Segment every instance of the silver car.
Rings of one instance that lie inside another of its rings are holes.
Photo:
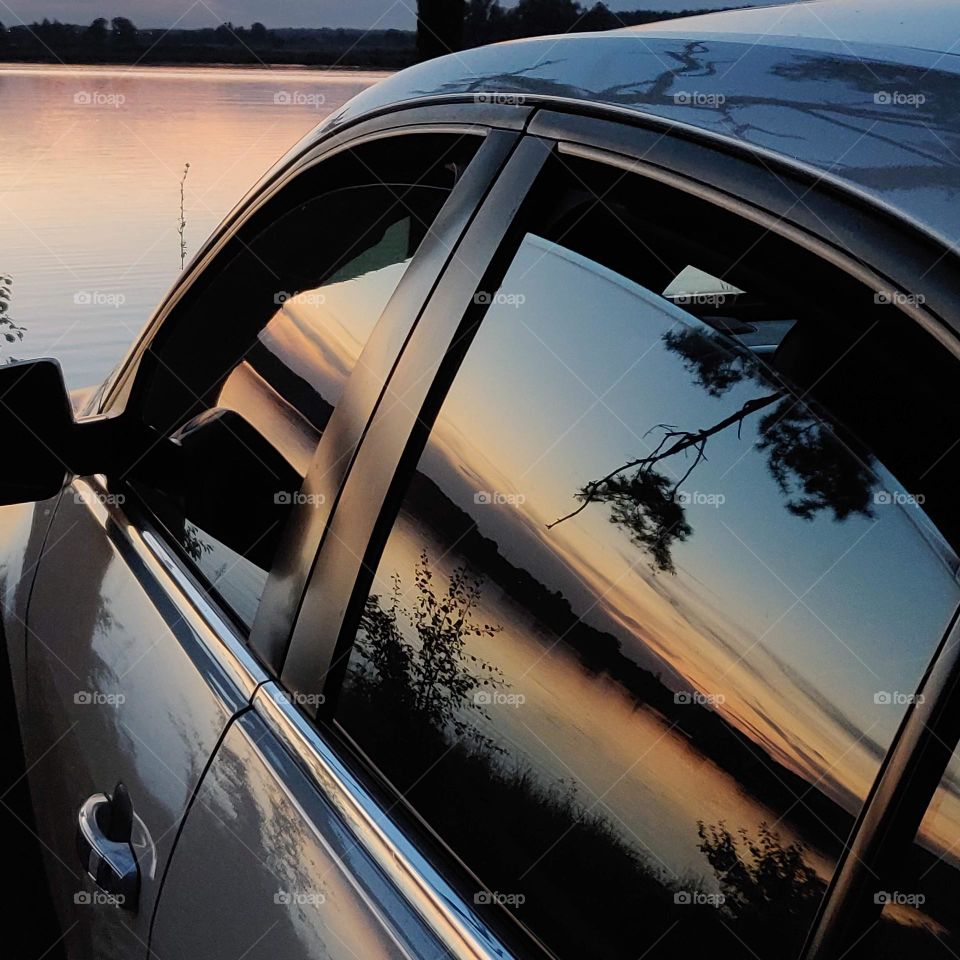
[[[947,2],[825,1],[693,18],[609,33],[540,38],[467,51],[406,70],[367,90],[293,149],[242,201],[189,265],[121,366],[99,387],[68,398],[55,361],[22,362],[0,369],[0,418],[5,445],[0,576],[11,727],[19,726],[23,757],[7,771],[3,803],[36,838],[63,945],[70,960],[148,957],[213,960],[587,958],[943,958],[960,954],[960,633],[960,406],[957,392],[960,322],[960,13]],[[12,804],[27,783],[31,804]]]

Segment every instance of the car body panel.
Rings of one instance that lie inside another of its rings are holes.
[[[757,153],[802,166],[919,224],[955,250],[960,246],[960,213],[955,202],[960,185],[960,168],[956,162],[960,121],[955,105],[960,94],[960,56],[896,43],[897,18],[886,18],[889,40],[881,44],[879,28],[867,42],[786,37],[718,29],[729,13],[607,33],[541,37],[463,51],[398,73],[354,98],[312,135],[317,138],[375,111],[430,98],[469,99],[522,104],[562,104],[573,109],[609,109],[642,122],[656,122],[689,135],[710,137]],[[935,10],[941,46],[958,28],[957,7],[920,3],[917,8]],[[832,3],[798,4],[818,18],[829,33]],[[873,17],[875,6],[891,11],[888,3],[856,5],[864,22]],[[745,11],[735,25],[762,11]]]
[[[184,827],[157,915],[151,946],[158,957],[201,957],[208,960],[313,957],[334,960],[399,960],[412,957],[439,960],[449,956],[353,837],[335,810],[255,711],[249,711],[232,724],[205,778]],[[220,915],[230,922],[215,922]]]
[[[241,655],[219,655],[225,624],[205,624],[148,545],[147,534],[137,530],[102,486],[78,480],[63,495],[40,566],[30,611],[23,703],[19,704],[30,787],[47,861],[48,875],[70,955],[107,958],[145,955],[149,924],[165,867],[184,812],[229,720],[245,707],[255,687],[255,667]],[[111,793],[120,780],[130,791],[135,815],[134,847],[140,867],[140,896],[136,912],[96,899],[96,888],[82,868],[76,852],[77,815],[82,803],[94,793]]]

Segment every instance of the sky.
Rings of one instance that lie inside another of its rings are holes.
[[[227,20],[244,26],[258,20],[269,27],[336,27],[413,29],[415,21],[416,0],[0,0],[0,20],[8,25],[41,20],[45,17],[71,23],[87,23],[98,17],[127,16],[139,27],[207,27]],[[720,8],[733,5],[769,5],[733,0],[606,0],[611,10],[651,9],[678,10],[693,8]],[[501,0],[504,6],[514,5],[510,0]]]

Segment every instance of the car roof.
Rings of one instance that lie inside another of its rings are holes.
[[[799,3],[716,13],[606,32],[540,37],[465,50],[400,71],[360,94],[311,134],[313,141],[371,113],[429,102],[474,99],[486,94],[506,94],[538,104],[601,107],[662,122],[800,166],[898,214],[960,253],[960,5],[948,0],[913,0],[907,5],[884,0],[811,0]]]

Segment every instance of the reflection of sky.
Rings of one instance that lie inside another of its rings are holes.
[[[873,519],[855,515],[840,523],[823,511],[809,522],[790,514],[761,452],[754,450],[757,416],[709,440],[706,460],[684,484],[685,491],[724,496],[723,505],[693,504],[686,513],[695,533],[672,550],[678,573],[651,575],[647,559],[597,504],[550,532],[544,524],[570,511],[576,489],[657,444],[653,426],[664,423],[692,429],[709,426],[770,389],[747,382],[717,400],[692,383],[679,358],[664,349],[659,337],[683,322],[683,311],[588,262],[529,236],[502,284],[502,291],[526,296],[520,308],[506,303],[492,306],[443,409],[423,465],[457,503],[474,516],[482,533],[496,540],[506,557],[567,596],[577,613],[624,640],[624,651],[645,665],[658,657],[695,688],[727,697],[723,712],[780,760],[810,778],[823,778],[823,788],[849,808],[864,795],[879,763],[876,745],[888,745],[904,708],[873,702],[876,692],[912,692],[958,600],[957,587],[900,508],[880,505]],[[473,507],[473,494],[478,488],[525,496],[521,507]],[[679,474],[690,464],[680,456],[673,468]]]

